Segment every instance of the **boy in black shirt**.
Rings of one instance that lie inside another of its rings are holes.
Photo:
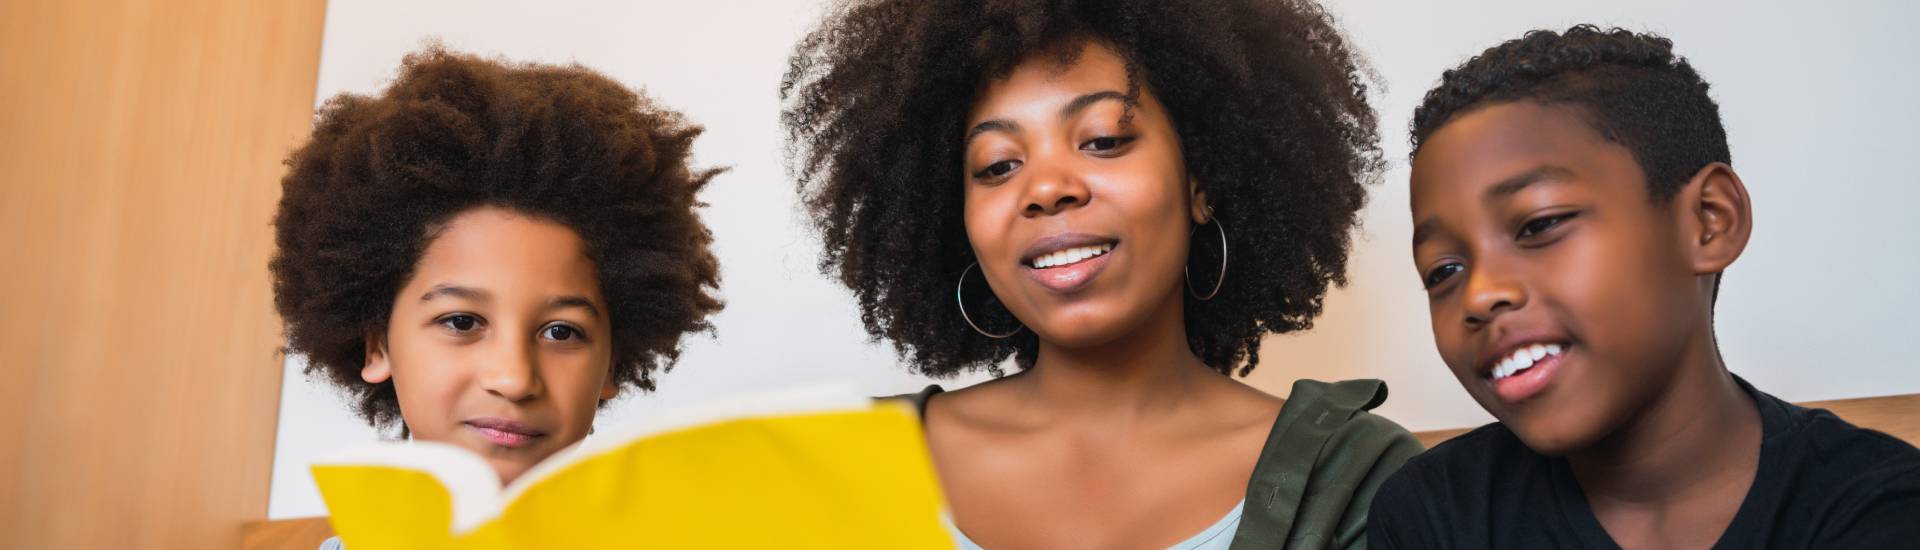
[[[1449,441],[1410,462],[1381,489],[1373,503],[1368,532],[1374,548],[1920,548],[1920,451],[1890,436],[1853,426],[1827,412],[1793,406],[1755,389],[1726,370],[1712,334],[1712,309],[1721,272],[1742,253],[1753,226],[1747,190],[1732,168],[1724,130],[1704,80],[1658,36],[1580,26],[1563,33],[1536,31],[1488,50],[1445,75],[1414,115],[1412,194],[1415,262],[1428,291],[1435,340],[1445,362],[1472,396],[1500,421]]]

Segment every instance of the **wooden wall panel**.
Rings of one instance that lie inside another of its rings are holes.
[[[271,250],[270,219],[284,157],[310,126],[325,0],[240,0],[112,1],[0,0],[0,376],[0,545],[9,548],[238,548],[243,521],[265,518],[281,367],[265,263]]]

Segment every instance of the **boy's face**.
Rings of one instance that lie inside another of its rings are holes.
[[[371,344],[362,378],[371,383],[394,381],[403,418],[415,439],[456,445],[477,453],[492,465],[504,483],[511,482],[535,463],[586,437],[600,401],[613,398],[619,388],[610,375],[612,353],[607,309],[594,268],[578,235],[563,225],[495,208],[478,208],[454,217],[427,246],[411,279],[396,296],[384,341]]]
[[[1570,108],[1521,102],[1492,105],[1464,113],[1430,136],[1413,162],[1411,195],[1416,266],[1428,293],[1433,333],[1444,361],[1475,400],[1538,452],[1555,456],[1593,444],[1635,415],[1672,381],[1673,365],[1708,326],[1699,319],[1708,309],[1682,227],[1687,210],[1652,201],[1642,170],[1626,147],[1606,141]]]

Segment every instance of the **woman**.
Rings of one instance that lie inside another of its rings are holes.
[[[784,115],[801,192],[826,245],[822,264],[855,292],[869,333],[892,342],[916,371],[939,377],[982,368],[1002,375],[1001,363],[1011,355],[1021,372],[950,393],[933,386],[918,396],[936,468],[950,500],[956,537],[965,548],[1355,547],[1364,545],[1365,510],[1377,485],[1420,447],[1402,428],[1366,412],[1386,397],[1379,381],[1299,382],[1286,401],[1230,379],[1256,368],[1261,337],[1310,327],[1330,283],[1342,283],[1349,241],[1367,181],[1380,167],[1375,121],[1352,53],[1322,9],[1309,3],[1244,0],[1197,2],[982,2],[978,0],[882,0],[846,5],[800,43],[783,86]]]

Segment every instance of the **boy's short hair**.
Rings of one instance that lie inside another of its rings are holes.
[[[277,310],[286,323],[287,351],[307,355],[306,372],[344,389],[355,401],[358,414],[377,427],[400,420],[394,383],[368,384],[361,380],[368,336],[384,333],[394,300],[433,237],[451,218],[476,207],[498,207],[564,225],[579,235],[595,268],[611,321],[613,362],[610,379],[623,386],[652,390],[653,372],[675,361],[683,334],[709,328],[707,317],[722,305],[710,292],[718,286],[718,263],[710,251],[711,235],[696,213],[696,194],[718,171],[689,169],[691,143],[702,130],[605,76],[583,67],[509,63],[433,48],[407,56],[396,79],[377,97],[342,93],[318,111],[310,140],[290,156],[275,224],[277,252],[270,264]]]
[[[1604,138],[1627,148],[1641,167],[1653,199],[1660,202],[1670,199],[1699,169],[1714,162],[1731,163],[1729,148],[1717,105],[1708,94],[1709,86],[1687,61],[1673,53],[1671,40],[1652,34],[1578,24],[1562,34],[1540,29],[1488,49],[1442,75],[1440,84],[1428,92],[1415,112],[1411,127],[1412,154],[1417,155],[1423,142],[1458,115],[1486,105],[1519,101],[1573,107]]]

